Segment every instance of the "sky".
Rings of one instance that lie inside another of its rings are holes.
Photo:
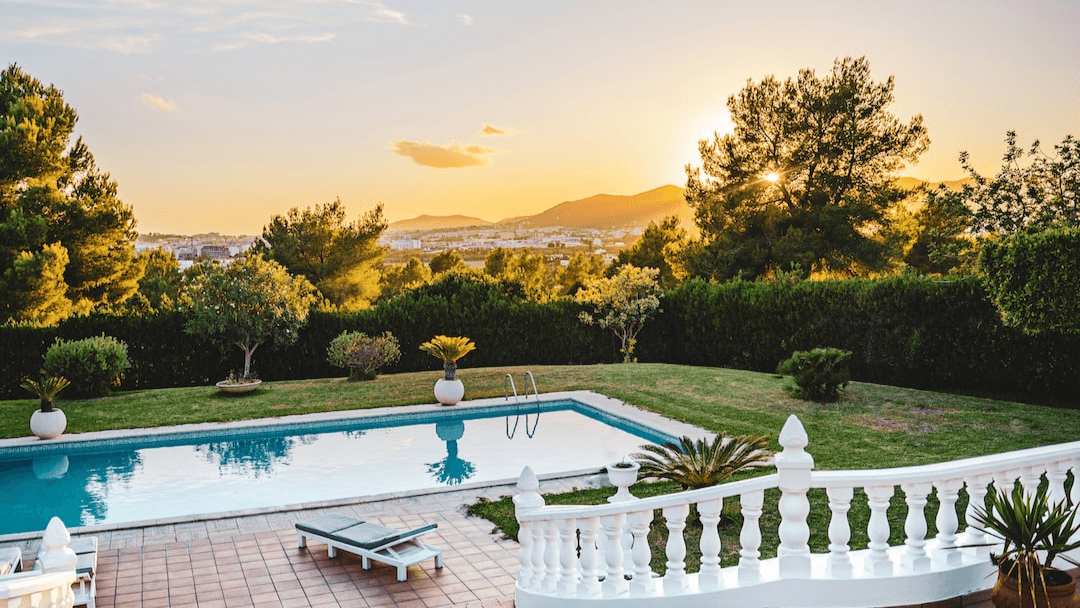
[[[902,174],[933,181],[963,178],[957,155],[966,149],[979,172],[993,175],[1001,165],[1006,131],[1015,129],[1023,147],[1038,139],[1048,151],[1068,134],[1080,135],[1080,3],[1075,0],[991,1],[854,1],[824,0],[690,1],[322,0],[0,0],[0,60],[59,88],[80,116],[77,129],[103,169],[118,182],[122,199],[134,209],[139,232],[257,234],[273,215],[341,198],[352,220],[381,203],[390,222],[427,215],[466,215],[491,221],[542,212],[558,203],[603,193],[631,195],[669,184],[685,186],[687,165],[701,165],[697,142],[731,130],[726,101],[752,80],[793,77],[804,67],[825,75],[837,58],[866,56],[875,80],[896,79],[893,112],[904,122],[921,113],[932,143],[928,151]]]

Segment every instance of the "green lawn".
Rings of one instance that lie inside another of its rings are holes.
[[[817,469],[883,468],[936,462],[1076,440],[1080,422],[1080,411],[852,382],[837,403],[817,404],[793,399],[783,390],[784,380],[770,374],[714,368],[653,364],[617,364],[609,365],[459,369],[469,399],[503,396],[505,374],[511,373],[522,391],[525,370],[533,371],[540,391],[590,390],[724,434],[769,434],[773,449],[779,449],[776,439],[788,415],[797,413],[806,428]],[[256,393],[238,396],[221,395],[213,386],[126,392],[99,399],[56,402],[68,414],[68,433],[272,417],[293,414],[435,402],[431,390],[442,371],[383,375],[373,382],[353,383],[342,378],[264,383]],[[37,406],[33,399],[1,401],[0,437],[27,436],[29,416]],[[721,525],[724,565],[735,564],[741,518],[736,500],[728,500]],[[826,550],[829,512],[823,492],[811,492],[811,547],[816,551]],[[517,535],[512,506],[508,500],[475,504],[470,511],[493,521],[507,536]],[[775,555],[778,491],[769,491],[762,520],[763,558]],[[866,547],[866,498],[857,492],[851,511],[853,549]],[[603,502],[614,490],[600,489],[547,497],[549,504],[586,504]],[[902,542],[906,507],[898,490],[890,510],[894,544]],[[653,525],[654,570],[663,571],[664,526]],[[639,497],[678,490],[671,483],[637,484],[633,490]],[[687,529],[687,545],[693,554],[701,526],[693,515]],[[938,503],[933,495],[927,508],[930,537],[935,533],[933,518]],[[691,572],[696,570],[696,556],[687,557]],[[960,507],[967,503],[962,493]]]
[[[920,464],[1075,440],[1080,426],[1080,410],[1062,409],[854,382],[836,404],[816,404],[793,399],[783,389],[784,380],[770,374],[714,368],[656,364],[613,364],[605,365],[460,369],[457,376],[465,382],[467,399],[504,396],[504,375],[512,372],[521,392],[525,370],[533,370],[540,392],[589,389],[723,434],[770,434],[773,446],[788,414],[797,413],[805,426],[817,469],[874,468]],[[441,371],[383,375],[373,382],[348,382],[342,378],[263,383],[257,392],[241,396],[223,395],[211,386],[125,392],[99,399],[56,401],[68,417],[68,433],[272,417],[295,414],[434,402],[431,390]],[[34,399],[0,401],[0,438],[29,435],[28,419],[37,406]]]

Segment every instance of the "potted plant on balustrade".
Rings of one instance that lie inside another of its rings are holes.
[[[66,427],[66,416],[62,410],[53,407],[52,403],[58,393],[70,385],[69,381],[61,376],[45,376],[39,382],[25,377],[20,386],[38,397],[40,401],[40,408],[31,415],[30,426],[33,433],[40,439],[52,439],[61,435]]]
[[[988,507],[976,506],[973,527],[1003,542],[1001,554],[991,555],[991,560],[998,568],[998,578],[991,594],[991,601],[999,608],[1080,608],[1080,595],[1077,590],[1077,581],[1067,572],[1051,567],[1056,556],[1076,565],[1080,564],[1063,553],[1080,548],[1080,524],[1077,520],[1078,505],[1069,506],[1066,498],[1051,504],[1046,485],[1042,485],[1034,494],[1026,493],[1022,488],[1000,489],[989,497]],[[1045,555],[1045,561],[1041,561],[1040,555]]]
[[[424,343],[418,348],[443,361],[444,377],[436,382],[434,389],[435,397],[440,404],[447,405],[453,405],[459,402],[464,396],[464,388],[462,382],[456,378],[457,360],[476,349],[475,344],[466,337],[450,337],[442,335],[437,335],[429,342]]]

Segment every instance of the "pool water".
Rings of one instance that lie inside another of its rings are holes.
[[[642,443],[672,441],[670,436],[608,416],[572,400],[493,408],[464,413],[448,410],[417,416],[382,416],[369,420],[248,429],[214,435],[206,433],[96,442],[57,449],[53,446],[0,450],[0,490],[7,497],[0,534],[42,530],[54,514],[70,526],[121,523],[339,499],[517,477],[527,464],[539,475],[599,467],[638,451]]]

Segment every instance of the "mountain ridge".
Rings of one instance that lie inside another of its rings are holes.
[[[651,222],[659,223],[672,214],[678,217],[682,226],[691,231],[695,229],[693,210],[685,200],[685,189],[671,184],[633,195],[599,194],[582,199],[561,202],[538,214],[505,218],[494,223],[464,215],[436,216],[424,215],[391,223],[387,231],[394,232],[440,230],[469,227],[536,228],[560,227],[609,230],[624,228],[644,228]],[[931,189],[943,184],[949,191],[959,191],[970,179],[929,182],[909,177],[901,177],[896,181],[900,187],[910,190],[924,185]]]

